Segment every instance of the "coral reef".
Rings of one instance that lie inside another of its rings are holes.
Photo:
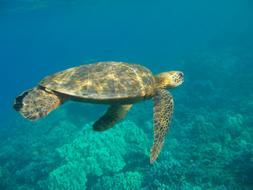
[[[93,189],[96,190],[104,189],[111,190],[117,189],[126,190],[138,190],[141,188],[141,184],[143,176],[138,172],[126,172],[124,173],[119,173],[112,176],[105,176],[100,179],[94,187]]]
[[[91,129],[91,124],[86,124],[83,129],[83,130],[76,139],[72,142],[61,147],[57,150],[60,156],[64,158],[65,164],[60,168],[66,168],[72,171],[82,170],[86,172],[78,172],[79,177],[85,179],[87,175],[94,178],[95,176],[99,177],[111,173],[116,173],[123,170],[126,165],[127,161],[126,154],[131,155],[136,154],[138,151],[138,156],[142,155],[142,157],[145,157],[145,153],[147,153],[147,140],[145,135],[133,122],[126,121],[116,126],[109,131],[103,133],[95,132]],[[60,183],[56,176],[59,172],[57,167],[56,171],[51,172],[55,176],[56,183]],[[82,189],[82,185],[80,187],[76,189]],[[129,162],[134,162],[134,159]],[[74,184],[78,185],[79,183]]]
[[[51,190],[69,190],[86,189],[86,182],[87,180],[85,170],[84,170],[80,167],[78,167],[78,163],[69,163],[71,164],[61,166],[56,169],[50,173],[48,181],[48,189]]]

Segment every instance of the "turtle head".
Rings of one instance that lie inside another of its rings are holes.
[[[166,89],[170,88],[174,88],[182,84],[184,80],[184,76],[183,72],[177,71],[169,71],[171,72],[166,72],[158,74],[155,78],[156,78],[156,80],[158,88],[166,88]]]

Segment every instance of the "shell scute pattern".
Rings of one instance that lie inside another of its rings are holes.
[[[83,65],[62,71],[55,74],[51,76],[45,78],[41,81],[40,85],[49,89],[72,96],[75,96],[80,98],[101,99],[128,98],[143,97],[149,94],[151,95],[154,89],[154,78],[152,73],[148,69],[144,67],[139,65],[131,64],[120,62],[100,62],[93,64]]]

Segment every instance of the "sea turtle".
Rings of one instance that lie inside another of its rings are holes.
[[[114,62],[100,62],[92,64],[87,64],[71,68],[46,77],[35,87],[20,94],[16,99],[13,106],[15,110],[19,112],[26,118],[30,120],[36,120],[45,116],[65,102],[70,100],[103,104],[108,104],[110,105],[106,113],[93,124],[93,129],[97,131],[103,131],[109,129],[124,118],[134,103],[153,98],[154,102],[154,140],[150,155],[150,162],[153,163],[156,159],[161,150],[172,116],[174,104],[172,95],[166,89],[177,87],[183,83],[183,73],[178,71],[173,71],[161,73],[157,75],[153,75],[149,69],[137,64],[131,64],[123,62]]]

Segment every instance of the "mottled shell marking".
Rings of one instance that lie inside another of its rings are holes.
[[[40,85],[50,90],[56,91],[62,93],[80,98],[91,99],[98,99],[102,100],[107,99],[135,98],[142,98],[145,96],[151,96],[153,93],[155,80],[151,71],[141,65],[124,63],[122,62],[100,62],[93,64],[83,65],[65,70],[57,73],[51,76],[44,78],[40,83]]]

